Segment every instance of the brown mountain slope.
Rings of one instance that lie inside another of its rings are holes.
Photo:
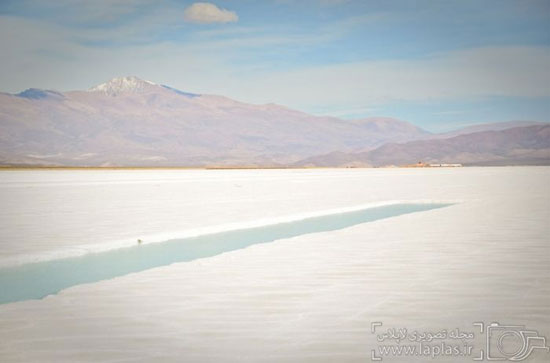
[[[291,163],[309,156],[340,150],[348,152],[371,149],[387,142],[404,142],[425,137],[429,133],[406,122],[393,119],[349,121],[331,117],[314,116],[274,104],[258,105],[246,104],[222,96],[190,94],[133,77],[116,78],[86,91],[60,92],[31,89],[17,95],[0,94],[0,162],[11,164],[98,165],[156,165],[198,166],[211,165],[278,165]]]
[[[334,166],[363,165],[378,166],[415,164],[419,161],[426,163],[461,163],[465,165],[550,165],[550,125],[538,125],[534,126],[520,127],[499,131],[487,131],[468,134],[445,139],[418,140],[402,144],[390,143],[367,152],[355,153],[331,153],[306,159],[295,164],[299,166]]]

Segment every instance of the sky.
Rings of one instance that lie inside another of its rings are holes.
[[[348,119],[375,116],[397,117],[434,132],[439,132],[479,123],[518,120],[550,121],[550,0],[419,0],[415,1],[325,0],[219,0],[208,2],[173,0],[0,0],[0,91],[16,93],[31,87],[64,91],[89,88],[115,77],[131,75],[192,93],[219,94],[249,103],[276,103],[318,115],[331,115]]]

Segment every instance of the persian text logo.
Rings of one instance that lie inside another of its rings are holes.
[[[548,351],[550,350],[546,343],[546,337],[540,336],[538,331],[526,329],[525,326],[515,325],[502,325],[496,322],[487,326],[486,336],[487,340],[486,352],[487,360],[494,361],[523,361],[532,354],[535,349]]]
[[[411,330],[404,327],[383,329],[383,322],[372,322],[371,327],[371,333],[375,334],[378,345],[377,349],[371,349],[371,361],[381,361],[385,357],[409,356],[437,358],[447,356],[470,358],[476,361],[522,361],[529,357],[535,350],[549,352],[549,348],[546,344],[546,337],[542,336],[535,330],[531,330],[522,325],[502,325],[496,322],[486,326],[482,321],[472,324],[479,328],[479,333],[464,331],[458,328],[433,332]]]
[[[471,332],[465,332],[458,328],[452,329],[444,329],[436,332],[412,330],[405,327],[382,329],[383,322],[373,322],[371,325],[371,333],[376,334],[376,339],[378,343],[377,349],[371,350],[371,361],[382,361],[384,357],[395,357],[399,356],[418,357],[428,357],[432,358],[441,357],[471,357],[474,348],[473,341],[475,337],[475,333]]]

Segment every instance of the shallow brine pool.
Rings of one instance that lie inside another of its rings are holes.
[[[313,233],[337,230],[363,223],[415,212],[425,211],[451,205],[440,203],[426,203],[408,204],[395,204],[368,208],[350,212],[332,214],[258,227],[235,230],[181,239],[176,239],[158,243],[145,244],[98,253],[92,253],[78,257],[65,258],[0,269],[0,304],[31,299],[38,299],[76,285],[95,282],[174,263],[208,257],[262,243]]]

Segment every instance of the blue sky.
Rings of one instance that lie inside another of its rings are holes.
[[[30,87],[50,88],[59,90],[86,89],[116,76],[133,75],[190,92],[220,94],[246,102],[259,103],[274,102],[311,113],[349,118],[384,116],[400,117],[432,131],[443,131],[470,124],[514,120],[550,121],[550,1],[464,0],[459,1],[277,0],[242,0],[201,3],[171,0],[108,0],[96,1],[74,0],[43,1],[39,0],[3,0],[0,4],[0,87],[2,91],[17,92]]]

